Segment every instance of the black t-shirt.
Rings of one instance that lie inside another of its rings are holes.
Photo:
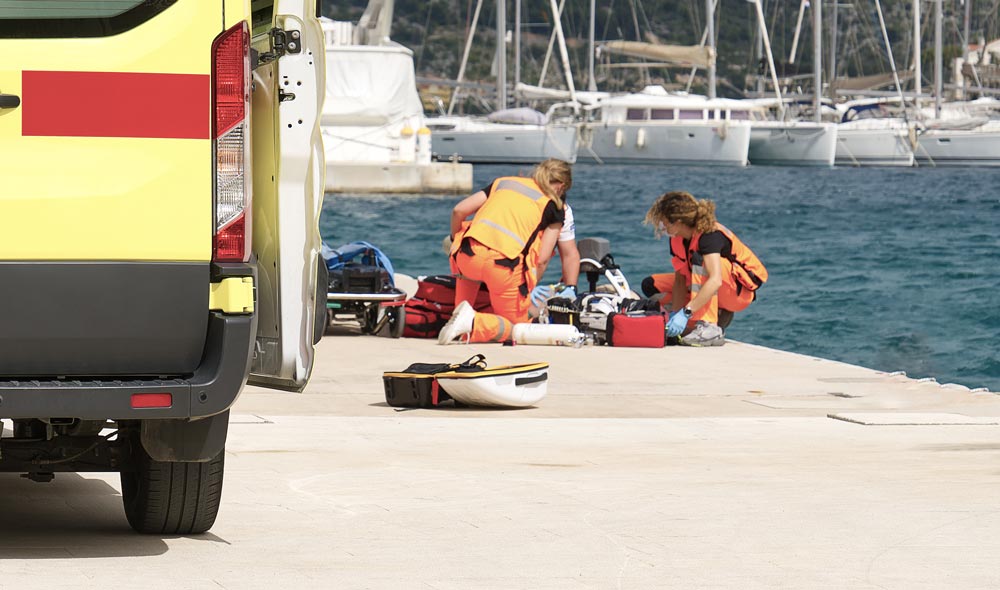
[[[732,242],[722,231],[714,230],[701,235],[698,242],[698,253],[702,255],[713,253],[719,254],[724,258],[731,258],[732,254]],[[683,243],[686,250],[690,248],[690,240],[684,239]],[[677,257],[678,253],[673,251],[673,246],[671,249],[671,254]],[[686,254],[682,257],[686,258]]]
[[[553,224],[562,224],[565,219],[565,210],[559,209],[554,201],[549,200],[543,212],[541,222],[538,229],[544,229]],[[486,194],[488,199],[495,181],[492,181],[481,190]]]

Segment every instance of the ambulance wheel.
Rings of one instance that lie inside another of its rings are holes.
[[[401,337],[405,328],[405,308],[401,306],[386,308],[385,312],[387,316],[384,324],[377,335],[392,338],[397,338]]]
[[[138,533],[166,535],[187,535],[204,533],[212,527],[216,519],[220,505],[224,471],[224,449],[207,462],[163,462],[152,460],[139,443],[135,444],[132,451],[137,454],[134,471],[121,472],[122,497],[125,513],[130,526]]]

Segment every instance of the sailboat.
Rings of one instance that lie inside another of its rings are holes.
[[[455,160],[470,163],[505,163],[522,164],[539,162],[548,158],[558,158],[574,164],[577,159],[577,127],[572,121],[562,122],[532,109],[521,108],[498,111],[484,117],[458,116],[440,116],[427,119],[427,125],[432,133],[432,153],[437,160]]]
[[[777,112],[777,119],[752,122],[749,149],[749,159],[752,164],[798,166],[833,166],[836,154],[838,129],[833,123],[822,122],[822,91],[820,39],[822,27],[820,2],[816,2],[813,15],[814,41],[814,90],[813,101],[814,121],[785,120],[786,109],[782,96],[760,0],[751,0],[755,5],[760,39],[765,50],[775,95],[775,101],[758,101],[758,104],[770,104]],[[794,43],[790,62],[794,62]],[[800,7],[799,24],[804,6]]]
[[[747,166],[752,119],[764,120],[763,108],[744,101],[667,92],[660,86],[647,86],[641,92],[599,99],[596,104],[585,108],[591,111],[591,121],[582,124],[581,143],[577,161],[613,164],[651,164],[725,166]]]
[[[997,112],[991,108],[996,102],[988,99],[984,101],[943,104],[942,21],[942,0],[935,0],[934,9],[935,48],[934,81],[934,108],[922,111],[927,116],[923,129],[917,139],[916,162],[921,165],[946,166],[1000,166],[1000,121],[990,117]],[[919,52],[919,37],[916,45]]]
[[[497,111],[483,117],[451,115],[457,97],[453,95],[448,114],[427,119],[426,124],[432,132],[432,151],[435,159],[473,163],[505,163],[522,164],[539,162],[549,158],[558,158],[574,164],[577,158],[578,128],[572,118],[557,117],[559,105],[555,105],[545,114],[526,108],[507,109],[506,54],[506,0],[497,0]],[[564,61],[564,66],[571,97],[574,90],[559,15],[552,0],[555,27]],[[458,83],[462,82],[472,40],[482,5],[482,0],[478,0],[459,72]],[[462,86],[456,86],[456,95]]]
[[[913,146],[916,139],[914,124],[900,114],[899,108],[905,108],[898,100],[885,98],[868,98],[847,101],[836,106],[841,115],[841,122],[838,126],[838,139],[835,164],[839,166],[865,167],[869,166],[886,167],[909,167],[915,164]]]
[[[837,106],[842,115],[838,130],[838,143],[835,163],[839,166],[912,166],[915,162],[913,148],[916,144],[915,123],[909,120],[902,94],[901,77],[897,71],[879,0],[874,0],[881,31],[891,69],[891,75],[877,75],[858,80],[835,80],[832,86],[844,89],[849,87],[873,88],[892,80],[899,98],[888,99],[884,98],[849,101]],[[916,50],[914,71],[917,92],[919,96],[920,53]],[[898,100],[901,113],[891,113],[888,108]],[[919,19],[915,19],[915,29],[919,37]],[[914,6],[918,6],[921,0],[913,0]]]
[[[432,162],[429,132],[425,126],[422,105],[416,87],[412,51],[388,39],[393,9],[392,0],[371,0],[358,23],[320,19],[325,38],[326,82],[321,119],[326,169],[326,191],[358,193],[458,193],[471,191],[473,175],[470,164]],[[297,90],[289,84],[290,94]]]
[[[598,50],[602,53],[652,60],[663,65],[706,68],[709,75],[709,96],[703,96],[679,92],[667,92],[663,87],[649,85],[639,92],[621,95],[598,95],[593,103],[585,107],[586,115],[581,127],[578,161],[614,164],[647,164],[729,166],[742,167],[748,164],[751,121],[764,119],[765,113],[762,107],[744,101],[715,98],[715,67],[716,53],[712,41],[714,5],[711,0],[707,0],[708,30],[702,45],[684,46],[625,40],[612,40],[601,43]]]

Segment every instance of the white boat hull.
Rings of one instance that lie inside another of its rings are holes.
[[[326,160],[325,192],[363,194],[468,194],[472,192],[473,184],[473,165],[464,163],[434,162],[423,165],[399,162],[358,162]]]
[[[983,130],[957,130],[929,129],[919,136],[916,157],[917,163],[922,166],[1000,166],[1000,129]]]
[[[585,126],[581,133],[581,142],[578,152],[578,161],[611,164],[655,164],[678,165],[729,166],[741,167],[747,165],[751,126],[747,123],[711,124],[662,124],[598,123]]]
[[[776,122],[753,123],[750,136],[749,155],[750,164],[758,165],[809,166],[833,166],[836,157],[837,141],[837,128],[835,124],[824,123],[792,122],[788,123]]]
[[[914,165],[914,156],[910,146],[907,129],[898,127],[886,128],[860,128],[846,127],[842,125],[838,129],[835,165],[841,166],[865,166],[906,167]]]
[[[554,125],[545,127],[535,126],[510,126],[503,129],[475,130],[449,130],[435,129],[432,133],[432,150],[436,159],[443,161],[454,159],[470,163],[509,163],[518,164],[537,163],[549,158],[557,158],[572,163],[576,161],[577,128],[572,125]]]

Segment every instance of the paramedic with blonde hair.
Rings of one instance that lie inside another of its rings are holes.
[[[470,342],[502,342],[511,338],[514,324],[529,322],[530,294],[537,284],[556,247],[565,217],[563,197],[572,185],[571,164],[557,159],[549,159],[536,166],[531,177],[503,177],[495,179],[487,187],[456,204],[451,215],[451,266],[456,278],[456,306],[452,317],[439,333],[439,344],[448,344],[463,336]],[[481,283],[486,283],[494,313],[478,313],[471,307]],[[465,222],[468,216],[474,216],[469,224]]]

